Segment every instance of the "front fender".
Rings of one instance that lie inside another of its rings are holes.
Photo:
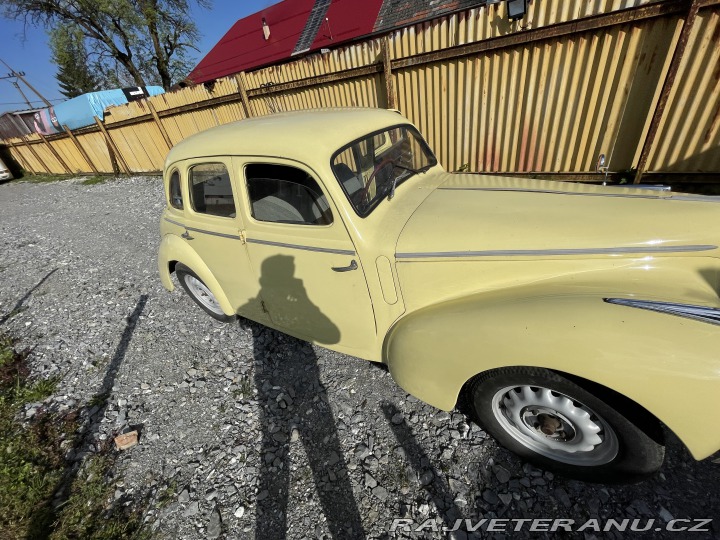
[[[490,369],[513,366],[535,366],[564,372],[588,379],[619,392],[643,406],[675,432],[698,460],[720,449],[720,430],[716,430],[716,411],[720,410],[720,327],[672,315],[605,303],[601,295],[505,298],[478,295],[429,307],[408,315],[396,323],[386,341],[384,352],[391,373],[398,384],[409,393],[443,410],[453,409],[463,384],[477,374]]]
[[[172,234],[165,234],[162,239],[159,250],[158,261],[158,268],[163,286],[170,291],[174,290],[174,285],[170,276],[170,263],[174,261],[183,264],[192,270],[201,279],[214,295],[225,315],[235,315],[236,313],[219,283],[208,267],[197,253],[180,238]]]

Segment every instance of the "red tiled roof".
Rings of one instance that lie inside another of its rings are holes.
[[[486,0],[437,0],[432,3],[421,0],[285,0],[238,21],[188,75],[188,79],[195,83],[202,83],[242,71],[246,71],[287,61],[295,54],[316,51],[322,48],[332,48],[358,38],[404,26],[451,12],[484,4]],[[263,36],[263,18],[269,27],[270,35],[268,41]]]

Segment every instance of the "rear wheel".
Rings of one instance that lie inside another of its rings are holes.
[[[187,293],[204,311],[217,320],[224,322],[232,322],[236,317],[226,315],[222,310],[216,298],[210,290],[200,278],[190,269],[184,265],[177,263],[175,270],[176,274],[181,285]]]
[[[530,462],[563,475],[590,481],[609,482],[624,482],[637,480],[654,472],[662,465],[664,453],[659,424],[651,415],[625,398],[596,390],[592,393],[574,382],[549,370],[524,367],[488,371],[471,382],[469,389],[469,404],[471,412],[479,423],[504,446]]]

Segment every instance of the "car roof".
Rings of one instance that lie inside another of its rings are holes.
[[[189,137],[173,147],[166,160],[166,166],[184,159],[228,155],[275,156],[310,163],[320,161],[327,163],[334,152],[346,144],[374,131],[393,125],[410,123],[396,111],[382,109],[362,108],[345,108],[341,109],[323,109],[276,114],[246,119],[212,128]]]

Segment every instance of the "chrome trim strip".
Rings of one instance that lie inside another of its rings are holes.
[[[356,255],[356,251],[334,249],[291,244],[248,238],[246,242],[256,244],[273,246],[315,252],[335,254],[352,256]]]
[[[603,298],[604,302],[612,304],[648,310],[679,316],[717,325],[720,325],[720,309],[694,305],[673,303],[669,302],[649,301],[615,298]]]
[[[226,238],[237,240],[241,240],[240,239],[239,235],[234,235],[209,231],[192,227],[185,226],[181,223],[172,220],[168,218],[164,218],[167,222],[184,228],[189,231]]]
[[[466,187],[441,187],[437,190],[456,190],[479,191],[508,192],[521,192],[532,193],[551,194],[566,195],[581,196],[604,197],[629,198],[654,199],[660,199],[659,197],[651,195],[619,194],[593,193],[581,193],[553,190],[538,190],[519,188],[488,188]]]
[[[698,195],[675,195],[670,198],[672,200],[690,201],[695,202],[703,202],[720,203],[720,196],[714,196],[706,195],[708,196]]]
[[[164,220],[172,224],[182,227],[184,227],[184,225],[176,221],[170,219],[166,217]]]
[[[720,196],[686,195],[673,194],[666,197],[660,197],[652,195],[636,194],[591,193],[583,193],[555,190],[547,190],[519,188],[492,188],[470,187],[439,187],[438,190],[451,190],[483,191],[504,192],[518,192],[550,194],[597,197],[632,198],[662,200],[671,200],[712,203],[720,203]],[[636,189],[648,189],[643,187],[631,186],[608,186],[611,187],[633,187]]]
[[[688,246],[626,247],[571,249],[523,250],[500,250],[445,252],[432,252],[396,253],[395,257],[399,259],[422,258],[448,258],[471,257],[510,257],[533,256],[558,256],[581,255],[604,255],[674,253],[708,251],[718,248],[714,245],[686,245]]]

